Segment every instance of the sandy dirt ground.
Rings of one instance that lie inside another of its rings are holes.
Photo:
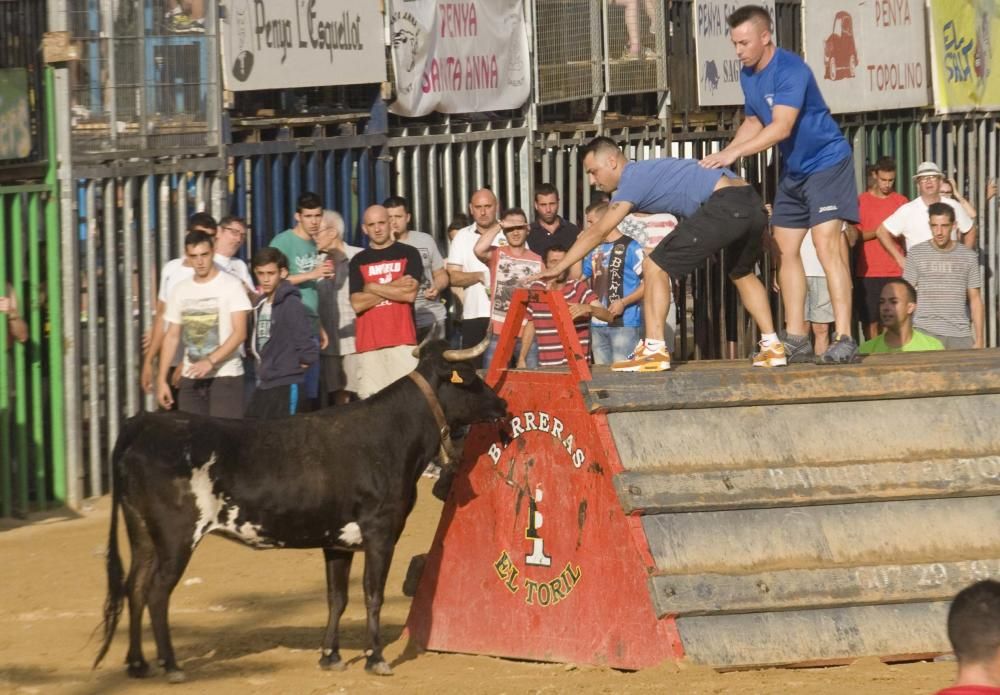
[[[949,663],[919,663],[888,666],[869,658],[844,667],[816,669],[781,669],[720,673],[707,668],[672,664],[633,673],[586,666],[533,663],[459,654],[417,653],[407,648],[403,630],[410,603],[401,590],[410,556],[427,551],[442,509],[425,478],[420,484],[420,498],[396,552],[382,615],[387,657],[396,673],[390,677],[370,676],[363,671],[364,609],[360,580],[360,557],[354,564],[349,605],[342,624],[342,653],[350,665],[344,673],[327,673],[317,668],[318,647],[326,615],[321,551],[253,551],[218,537],[210,537],[200,546],[172,598],[171,613],[175,649],[189,682],[168,686],[161,673],[141,681],[127,679],[122,668],[128,644],[124,616],[107,659],[97,671],[90,668],[98,644],[93,634],[106,590],[103,557],[107,536],[109,499],[97,500],[77,516],[58,513],[24,522],[0,521],[0,693],[39,694],[185,693],[331,695],[345,693],[430,693],[439,694],[590,693],[774,694],[805,691],[812,694],[875,693],[882,695],[930,693],[950,682],[955,666]],[[146,620],[146,657],[152,664],[156,656]]]

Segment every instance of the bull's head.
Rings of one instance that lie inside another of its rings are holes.
[[[449,349],[444,340],[426,341],[414,349],[414,355],[420,359],[417,369],[432,386],[451,429],[479,422],[500,420],[507,416],[507,404],[480,378],[470,360],[484,354],[489,342],[489,336],[481,343],[473,347],[459,350]]]

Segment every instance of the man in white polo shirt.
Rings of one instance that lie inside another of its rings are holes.
[[[918,197],[900,207],[887,218],[883,222],[876,231],[876,236],[889,254],[901,268],[905,265],[905,258],[896,244],[892,242],[892,237],[902,238],[908,250],[916,245],[931,240],[932,236],[929,220],[928,209],[931,204],[943,202],[955,209],[955,221],[961,242],[968,248],[976,248],[976,230],[974,222],[958,202],[940,195],[943,173],[935,162],[926,161],[920,164],[914,177],[919,193]]]
[[[464,288],[462,324],[462,348],[475,346],[485,338],[490,322],[491,304],[487,289],[490,283],[489,268],[475,255],[474,248],[481,234],[499,229],[500,223],[497,219],[497,199],[493,192],[486,188],[476,191],[471,197],[469,211],[474,223],[458,231],[451,243],[446,263],[451,287]],[[482,356],[474,360],[477,367],[482,366]]]

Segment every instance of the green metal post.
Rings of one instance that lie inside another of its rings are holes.
[[[40,293],[41,283],[40,240],[39,228],[40,220],[39,199],[43,192],[30,193],[28,208],[29,281],[25,315],[29,326],[30,363],[29,368],[31,400],[31,443],[32,457],[30,463],[34,468],[34,475],[36,483],[35,501],[39,509],[46,508],[46,465],[43,408],[42,369],[42,352],[43,340]]]
[[[16,497],[17,501],[17,511],[23,514],[28,512],[28,467],[29,463],[27,402],[28,398],[26,377],[26,365],[25,344],[15,343],[13,347],[15,396],[14,400],[15,452],[17,475]],[[14,292],[19,308],[25,307],[23,288],[24,284],[24,265],[23,192],[15,192],[12,199],[10,233]]]
[[[61,276],[61,230],[59,221],[57,164],[54,70],[50,67],[45,67],[45,110],[48,162],[45,181],[49,188],[45,209],[46,263],[46,287],[49,333],[48,343],[50,440],[53,476],[53,492],[56,502],[65,503],[67,498],[66,454],[64,398],[63,337],[63,322]]]
[[[865,134],[865,141],[867,156],[867,164],[874,163],[878,157],[878,128],[877,124],[867,124],[861,126]],[[863,185],[867,187],[867,179]]]
[[[11,515],[12,499],[12,462],[10,454],[11,433],[10,422],[10,390],[8,350],[9,346],[9,334],[8,321],[0,319],[0,515],[5,517]],[[8,236],[7,232],[6,215],[7,205],[5,196],[0,193],[0,294],[6,295],[8,282],[6,270],[7,262],[6,240]]]

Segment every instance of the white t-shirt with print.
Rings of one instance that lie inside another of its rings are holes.
[[[233,312],[252,310],[244,287],[241,282],[228,274],[220,271],[208,282],[196,282],[193,278],[182,281],[175,286],[166,303],[165,319],[168,323],[181,325],[181,342],[184,352],[183,373],[187,373],[193,363],[205,358],[227,340],[232,333],[232,322],[230,316]],[[208,376],[238,376],[243,374],[243,367],[239,349],[234,351]]]

